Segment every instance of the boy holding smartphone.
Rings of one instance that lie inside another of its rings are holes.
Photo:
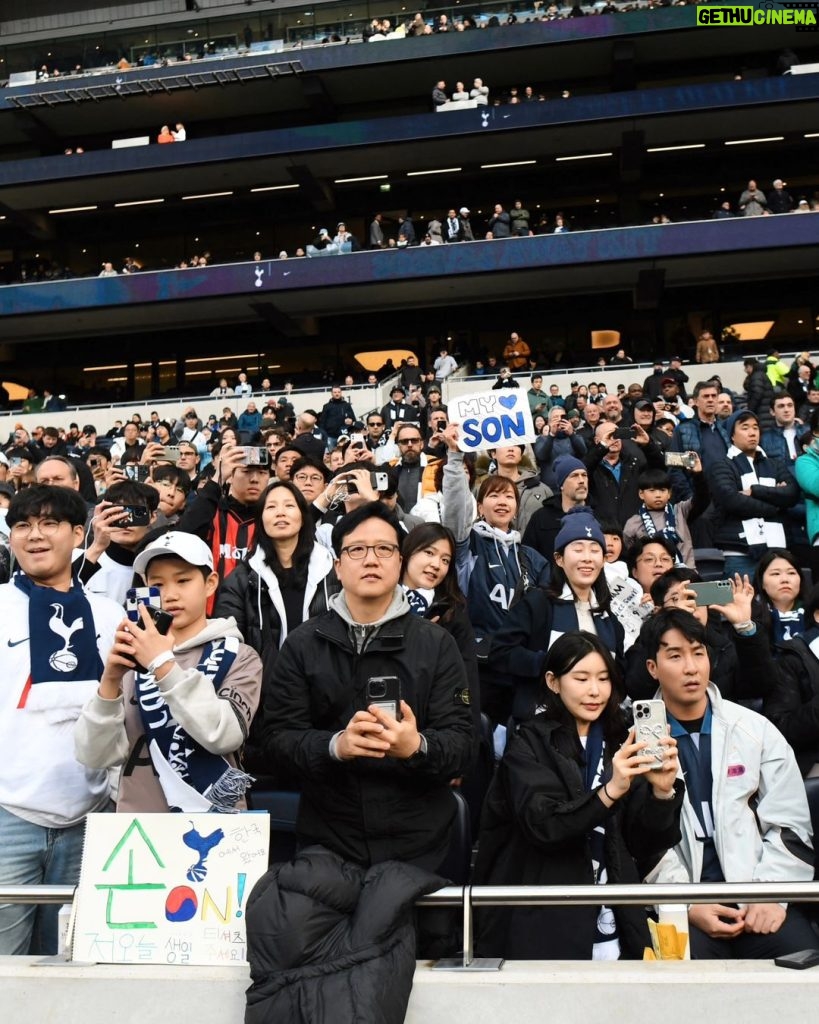
[[[252,778],[240,769],[239,756],[259,701],[262,667],[258,654],[243,643],[233,618],[207,620],[206,606],[219,584],[211,554],[203,540],[173,530],[148,545],[136,558],[133,568],[148,586],[159,588],[163,609],[174,621],[167,635],[160,633],[146,607],[140,606],[137,626],[126,617],[120,623],[97,691],[80,715],[75,732],[76,758],[91,769],[122,766],[117,811],[138,812],[236,810],[244,805],[244,793]]]

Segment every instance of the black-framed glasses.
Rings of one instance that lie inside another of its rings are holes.
[[[368,421],[367,424],[368,427],[374,427],[383,426],[385,425],[383,421]]]
[[[361,543],[347,546],[341,549],[340,554],[345,554],[353,560],[363,560],[369,551],[372,551],[378,560],[386,560],[392,557],[400,550],[398,544],[380,543],[369,545]]]
[[[398,440],[397,443],[400,446],[417,445],[421,445],[423,442],[421,436],[416,438],[403,438]]]

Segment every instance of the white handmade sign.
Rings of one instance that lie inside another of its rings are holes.
[[[202,965],[240,964],[246,962],[245,906],[252,887],[268,869],[269,815],[255,812],[239,814],[96,814],[88,815],[80,883],[78,889],[72,953],[73,960],[112,963]]]
[[[477,452],[501,446],[533,442],[537,436],[533,424],[527,394],[521,389],[505,389],[496,391],[486,391],[460,396],[451,400],[448,405],[448,414],[450,422],[459,424],[459,449],[464,452]]]

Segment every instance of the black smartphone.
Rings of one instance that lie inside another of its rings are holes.
[[[123,516],[116,521],[116,526],[121,527],[141,527],[150,525],[150,513],[147,506],[133,505],[122,505]]]
[[[623,440],[632,438],[633,434],[631,428],[623,428],[621,427],[614,430],[612,437],[614,439],[618,439]]]
[[[819,950],[813,949],[804,950],[781,956],[773,959],[776,966],[800,970],[819,965]]]
[[[149,477],[151,470],[149,466],[134,463],[130,463],[124,467],[124,471],[126,479],[132,480],[144,483]]]
[[[386,710],[398,720],[401,720],[400,704],[401,700],[401,687],[399,678],[394,676],[369,677],[366,684],[366,706],[375,705]]]

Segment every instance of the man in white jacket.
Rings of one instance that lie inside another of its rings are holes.
[[[665,854],[646,880],[661,883],[696,882],[788,882],[813,880],[814,866],[810,817],[804,786],[792,749],[771,722],[745,707],[723,700],[717,688],[709,683],[710,667],[704,628],[690,613],[677,609],[664,609],[648,620],[641,633],[649,672],[658,682],[673,736],[677,738],[681,770],[687,784],[681,820],[682,842]],[[737,907],[717,904],[692,905],[689,912],[691,954],[694,959],[767,959],[806,949],[819,948],[819,941],[800,909],[777,903],[754,903]]]
[[[62,486],[33,485],[13,497],[7,516],[11,548],[20,571],[0,589],[0,646],[3,652],[3,684],[0,688],[0,747],[3,751],[3,769],[0,773],[0,885],[78,883],[86,814],[110,809],[108,772],[86,770],[74,757],[73,726],[83,706],[96,690],[123,610],[107,597],[85,593],[72,574],[72,552],[83,540],[87,505],[76,491]],[[57,906],[1,905],[0,910],[0,954],[52,954],[57,952]]]

